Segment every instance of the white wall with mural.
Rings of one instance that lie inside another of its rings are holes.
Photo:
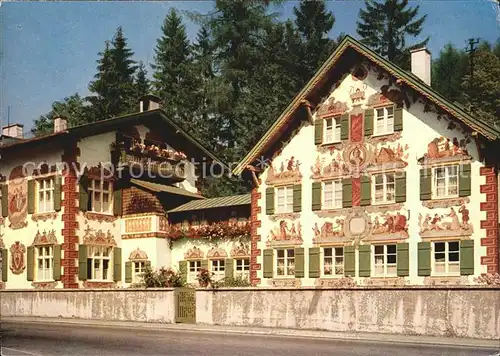
[[[262,183],[257,190],[261,193],[258,234],[262,236],[257,248],[263,250],[274,248],[274,278],[264,278],[264,267],[256,273],[262,285],[288,286],[307,285],[333,285],[344,282],[342,276],[327,278],[321,273],[320,278],[309,278],[309,248],[409,243],[409,275],[401,278],[365,278],[359,276],[359,248],[355,247],[355,282],[359,284],[384,283],[394,284],[473,283],[473,277],[487,271],[480,261],[486,250],[481,246],[480,239],[484,233],[480,227],[480,221],[485,219],[485,213],[480,211],[480,202],[485,200],[478,187],[485,182],[478,172],[482,166],[475,140],[458,123],[438,114],[420,98],[415,102],[395,86],[389,86],[388,78],[375,68],[365,63],[340,81],[318,108],[313,117],[315,124],[305,123],[274,157],[269,167],[260,176]],[[418,277],[418,243],[425,241],[439,249],[444,246],[431,244],[436,241],[445,242],[446,263],[455,261],[452,251],[455,247],[446,241],[473,240],[474,260],[473,276],[456,274],[456,279],[451,278],[452,273],[442,276]],[[284,248],[304,248],[304,278],[277,276],[277,269],[288,263],[275,254]],[[432,173],[425,182],[431,184],[428,199],[421,201],[421,169]],[[266,214],[266,201],[270,193],[269,188],[274,188],[274,204],[272,214]],[[462,184],[459,175],[470,167],[469,182]],[[293,185],[302,187],[300,198],[294,198]],[[453,168],[435,171],[435,167],[445,167],[457,163],[457,171]],[[444,185],[435,183],[437,175],[447,181]],[[372,250],[371,276],[374,277],[374,250]],[[261,255],[257,262],[263,265],[266,257]],[[300,212],[296,211],[296,204],[300,204]],[[383,190],[376,190],[375,186],[382,186]],[[289,191],[279,189],[286,186]]]

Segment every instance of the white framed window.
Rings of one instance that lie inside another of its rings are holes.
[[[440,198],[457,197],[459,192],[458,189],[458,171],[459,173],[458,165],[450,165],[452,166],[433,167],[433,198]]]
[[[327,181],[322,183],[323,185],[322,190],[323,194],[322,201],[322,209],[331,209],[342,208],[342,182],[339,180],[335,181]]]
[[[277,249],[276,252],[276,274],[278,277],[293,276],[295,275],[295,266],[294,249]]]
[[[53,245],[48,246],[42,246],[36,247],[36,258],[37,262],[36,279],[38,281],[53,281],[53,266],[54,262],[53,253]]]
[[[374,128],[374,135],[380,135],[389,134],[394,132],[394,106],[386,106],[388,107],[374,108],[374,121],[375,119]]]
[[[201,260],[193,260],[188,262],[189,263],[188,282],[193,283],[197,281],[198,273],[200,272],[201,268]]]
[[[225,278],[225,260],[211,260],[211,267],[210,271],[212,274],[213,278],[215,281],[219,281]]]
[[[89,182],[89,203],[88,210],[94,212],[112,214],[111,198],[112,200],[112,183],[108,181],[99,180],[91,179]]]
[[[134,270],[133,279],[134,282],[139,282],[142,280],[142,276],[145,271],[146,263],[145,261],[135,261],[134,263],[133,261],[133,266]]]
[[[432,270],[434,275],[460,275],[460,245],[459,241],[447,241],[443,242],[433,242],[433,266]]]
[[[340,142],[341,140],[341,129],[340,118],[335,118],[331,117],[333,118],[328,118],[324,119],[324,133],[323,142],[325,143],[329,143]]]
[[[342,276],[344,273],[344,251],[343,247],[324,247],[323,250],[323,260],[322,258],[323,267],[322,265],[323,276],[327,277],[330,276]]]
[[[111,281],[111,277],[112,278],[110,269],[111,263],[111,257],[112,247],[104,246],[88,246],[87,272],[87,276],[88,280],[103,281]]]
[[[235,277],[237,278],[241,278],[247,280],[249,280],[250,273],[249,275],[250,267],[250,261],[247,257],[246,259],[236,259],[235,262]]]
[[[282,187],[277,187],[276,190],[277,195],[276,206],[276,212],[279,213],[288,213],[293,212],[293,186],[286,186]]]
[[[37,213],[45,213],[54,211],[54,178],[47,178],[43,179],[36,179],[37,191]]]
[[[395,203],[395,173],[383,173],[381,174],[377,174],[372,177],[372,203],[375,204]]]
[[[373,273],[374,276],[384,277],[397,276],[397,248],[395,244],[390,245],[377,245],[373,246],[373,266],[374,264]]]

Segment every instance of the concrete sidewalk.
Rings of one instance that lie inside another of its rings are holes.
[[[27,324],[32,323],[54,323],[62,325],[77,324],[81,326],[113,328],[125,328],[129,329],[134,328],[194,332],[260,335],[301,338],[314,339],[335,339],[357,341],[367,341],[383,343],[388,343],[451,346],[460,346],[470,348],[481,348],[494,349],[498,348],[500,353],[500,340],[465,339],[461,338],[450,338],[426,336],[396,335],[398,334],[357,333],[337,332],[314,330],[307,330],[230,326],[191,324],[170,324],[139,322],[107,321],[82,319],[38,318],[12,317],[2,317],[2,322],[7,324],[12,322],[18,324],[23,323]]]

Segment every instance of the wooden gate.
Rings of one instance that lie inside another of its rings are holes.
[[[196,290],[193,288],[174,288],[175,312],[175,323],[196,323]]]

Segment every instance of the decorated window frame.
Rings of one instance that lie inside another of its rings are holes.
[[[329,179],[321,181],[321,190],[322,188],[321,197],[321,210],[330,210],[339,209],[343,208],[343,186],[342,179]],[[327,193],[330,193],[332,197],[331,200],[331,205],[327,205]],[[328,186],[332,186],[332,191],[330,192],[327,191]]]
[[[128,262],[126,262],[125,268],[129,270],[130,277],[128,282],[135,283],[140,283],[142,280],[143,274],[146,268],[151,266],[151,263],[148,258],[148,255],[138,247],[138,248],[130,253]]]
[[[340,143],[341,141],[341,115],[333,115],[335,116],[330,116],[322,118],[323,122],[323,144],[327,145],[331,144]]]
[[[396,184],[397,172],[392,171],[390,172],[374,172],[371,176],[371,201],[372,205],[377,205],[396,204]],[[381,186],[382,190],[382,199],[377,199],[377,188]],[[391,195],[392,193],[392,198],[387,198]],[[382,181],[377,180],[381,177]]]
[[[60,277],[61,250],[57,240],[55,230],[45,231],[42,234],[38,231],[32,244],[28,249],[28,258],[33,258],[33,268],[32,272],[27,272],[34,274],[32,279],[35,283],[42,282],[53,282]]]
[[[294,186],[290,184],[284,184],[282,185],[277,185],[274,187],[276,199],[275,200],[275,214],[284,214],[293,213],[293,202]],[[283,192],[283,206],[282,210],[280,210],[280,192]]]
[[[100,214],[113,215],[113,180],[109,180],[91,176],[88,182],[88,212]],[[107,196],[107,201],[105,200],[105,196]]]
[[[440,199],[459,198],[459,193],[460,169],[458,163],[454,164],[432,166],[432,199]],[[454,180],[456,183],[450,183],[450,180]],[[442,170],[441,174],[437,173]],[[444,192],[440,194],[440,190]],[[444,183],[440,183],[441,180]],[[441,186],[439,185],[445,183]]]

